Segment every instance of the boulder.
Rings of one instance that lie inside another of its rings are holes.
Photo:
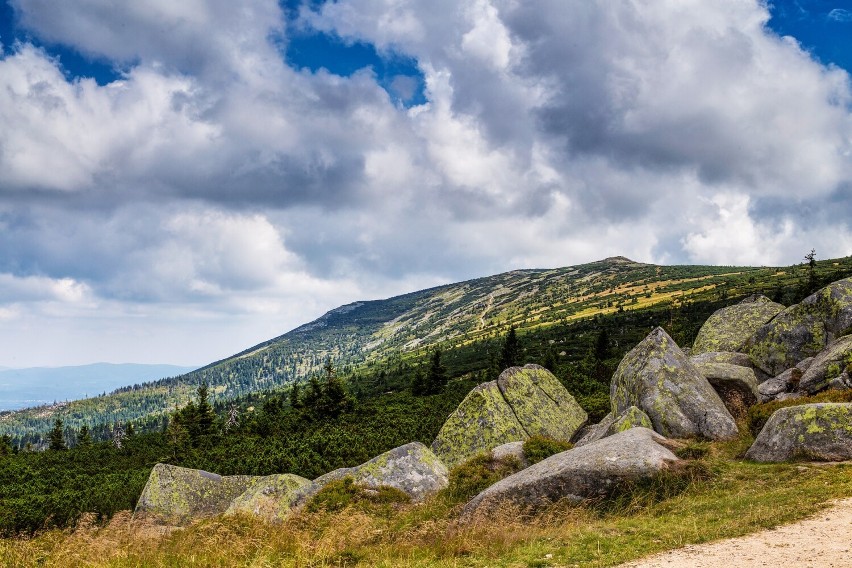
[[[848,369],[847,369],[841,373],[841,375],[830,381],[828,385],[829,388],[839,390],[847,390],[852,389],[852,375],[851,377]]]
[[[665,436],[677,438],[701,437],[717,440],[735,437],[738,431],[734,420],[719,396],[704,376],[687,358],[663,329],[658,327],[623,358],[613,377],[610,390],[613,413],[617,415],[634,405],[645,412],[653,424],[655,430]]]
[[[527,467],[529,464],[524,451],[524,442],[519,441],[503,444],[494,448],[491,453],[492,459],[499,461],[503,461],[509,459],[517,460],[522,467]]]
[[[849,361],[852,357],[852,335],[847,335],[839,338],[830,343],[826,348],[816,355],[807,369],[802,375],[798,385],[799,389],[810,394],[814,394],[828,387],[830,382],[841,375],[845,370]]]
[[[721,363],[742,366],[742,367],[753,368],[753,365],[748,355],[744,353],[734,352],[705,352],[700,354],[689,357],[690,362],[698,366],[704,364]]]
[[[746,454],[747,459],[763,462],[778,462],[801,458],[813,460],[840,461],[852,459],[852,403],[817,403],[783,408],[773,413]]]
[[[263,476],[247,490],[235,498],[225,512],[225,515],[246,514],[261,518],[269,522],[282,522],[289,512],[291,504],[299,489],[306,487],[312,483],[310,480],[291,474]]]
[[[432,451],[450,468],[472,457],[481,452],[488,451],[497,446],[508,442],[523,440],[528,437],[523,427],[502,395],[496,381],[491,381],[477,386],[471,391],[448,418],[431,445]]]
[[[431,446],[436,455],[450,468],[480,453],[489,451],[502,444],[515,441],[523,441],[534,434],[569,441],[587,421],[587,415],[563,386],[549,371],[537,365],[507,368],[496,381],[481,384],[473,389],[445,422]]]
[[[608,414],[599,424],[590,427],[583,436],[579,438],[575,444],[575,447],[583,446],[602,439],[635,427],[653,428],[652,422],[644,412],[635,406],[631,406],[617,416],[612,413]]]
[[[789,307],[779,314],[771,321],[757,330],[748,342],[747,350],[755,366],[771,375],[776,376],[805,358],[816,355],[836,338],[848,333],[852,325],[852,278],[847,278],[833,283],[805,299],[801,303]]]
[[[413,502],[418,502],[446,487],[449,482],[447,468],[437,456],[420,442],[413,442],[386,452],[358,466],[338,469],[319,477],[308,485],[297,490],[291,500],[290,507],[300,506],[330,482],[350,476],[356,485],[373,489],[383,486],[393,487],[407,494]]]
[[[564,499],[575,501],[604,497],[627,484],[654,476],[680,462],[672,452],[661,444],[665,439],[651,430],[639,427],[630,429],[595,442],[554,455],[494,484],[472,499],[465,507],[462,514],[463,518],[485,515],[507,505],[530,511]]]
[[[528,436],[543,436],[559,440],[569,441],[576,432],[588,422],[588,415],[553,374],[539,365],[529,364],[522,367],[514,367],[504,370],[497,380],[499,389]]]
[[[703,363],[695,366],[718,393],[732,415],[740,414],[758,401],[759,392],[758,390],[759,384],[754,372],[751,368],[725,363]]]
[[[779,376],[779,377],[771,379],[760,384],[758,388],[758,398],[759,402],[764,403],[775,399],[775,397],[783,393],[787,392],[788,386],[787,381],[783,378]]]
[[[736,304],[720,309],[713,313],[700,329],[692,348],[692,356],[707,352],[732,352],[741,351],[749,339],[758,329],[784,310],[784,306],[774,302],[762,295],[753,295]]]
[[[159,463],[152,470],[134,511],[135,515],[148,516],[166,524],[177,525],[184,525],[197,518],[213,516],[225,512],[236,497],[244,493],[260,480],[265,478],[252,476],[222,476],[204,471]]]

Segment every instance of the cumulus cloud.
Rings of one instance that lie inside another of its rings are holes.
[[[793,40],[770,32],[766,3],[755,1],[682,2],[554,0],[526,3],[509,0],[343,0],[303,5],[292,25],[375,46],[377,53],[412,58],[424,75],[426,103],[406,109],[394,100],[411,100],[417,81],[411,77],[379,78],[369,67],[345,77],[287,66],[288,22],[275,0],[129,3],[118,7],[105,0],[78,0],[55,5],[41,0],[11,1],[23,28],[47,44],[58,43],[116,66],[122,77],[108,85],[66,77],[58,59],[25,41],[0,60],[0,270],[5,291],[30,281],[42,300],[115,314],[154,312],[166,305],[195,323],[227,314],[274,336],[336,305],[514,268],[574,264],[621,253],[643,261],[769,264],[796,262],[813,246],[822,257],[852,253],[848,211],[852,178],[852,89],[847,71],[819,64]],[[80,294],[78,304],[54,292],[62,281]],[[199,324],[191,328],[214,342],[211,326]],[[6,306],[3,318],[22,315]]]

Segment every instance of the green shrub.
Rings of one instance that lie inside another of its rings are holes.
[[[494,459],[488,454],[480,454],[456,467],[450,473],[448,487],[441,493],[453,503],[465,502],[498,481],[522,469],[520,462],[514,456],[501,459]]]
[[[611,410],[611,404],[609,390],[607,390],[584,395],[576,395],[576,399],[578,403],[585,410],[589,416],[589,423],[593,424],[601,421]]]
[[[311,512],[325,511],[330,512],[337,512],[351,506],[365,510],[374,511],[390,505],[396,505],[409,502],[410,498],[407,494],[396,488],[388,486],[380,486],[376,488],[370,488],[356,484],[351,476],[327,483],[316,495],[309,500],[306,506],[307,510]]]
[[[787,407],[813,403],[832,402],[852,402],[852,390],[841,390],[831,389],[816,395],[794,399],[779,401],[772,401],[755,405],[749,409],[747,417],[749,429],[756,436],[760,431],[771,416],[777,410]]]
[[[537,463],[551,456],[573,448],[573,444],[555,439],[542,436],[532,436],[525,441],[523,447],[523,451],[527,461],[531,464]]]

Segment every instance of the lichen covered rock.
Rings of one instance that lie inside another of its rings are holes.
[[[774,302],[762,295],[753,295],[738,303],[718,310],[711,315],[701,328],[693,345],[691,352],[693,356],[707,352],[734,352],[742,350],[749,338],[762,326],[768,322],[779,313],[784,310],[784,306]]]
[[[319,477],[308,485],[297,490],[289,506],[297,507],[321,490],[327,483],[347,477],[351,477],[356,485],[373,489],[383,486],[393,487],[407,494],[414,502],[418,502],[446,487],[449,482],[447,467],[431,450],[421,443],[414,442],[390,450],[358,466],[338,469]]]
[[[221,476],[214,473],[164,464],[156,464],[152,471],[135,508],[134,514],[147,516],[168,524],[177,525],[184,525],[197,518],[212,516],[225,512],[236,497],[244,493],[262,478],[253,476]]]
[[[450,468],[481,452],[488,451],[497,446],[508,442],[523,440],[529,437],[501,393],[496,381],[491,381],[477,386],[469,393],[445,422],[431,446],[432,451]]]
[[[569,442],[572,437],[588,420],[587,414],[553,374],[541,366],[529,364],[522,367],[512,367],[502,372],[497,381],[499,389],[528,436],[543,436]]]
[[[848,333],[852,325],[852,278],[847,278],[833,283],[805,299],[801,303],[789,307],[779,314],[771,321],[757,330],[748,343],[747,349],[754,365],[774,377],[806,358],[816,355],[836,338]]]
[[[753,368],[752,362],[747,354],[738,352],[714,352],[710,351],[695,355],[689,357],[690,362],[697,366],[704,364],[721,363],[742,366],[742,367]]]
[[[829,344],[826,348],[816,355],[807,369],[802,375],[798,385],[799,389],[810,394],[814,394],[828,387],[832,380],[841,376],[852,358],[852,334],[837,339]]]
[[[631,406],[636,406],[648,415],[656,431],[668,437],[685,438],[698,436],[715,440],[731,438],[737,436],[737,428],[733,418],[716,392],[707,380],[687,358],[665,331],[658,327],[623,358],[613,377],[610,390],[613,413],[617,415]]]
[[[852,403],[818,403],[782,408],[773,413],[746,454],[747,459],[764,462],[777,462],[800,459],[840,461],[852,459]]]
[[[234,499],[226,511],[225,515],[246,514],[261,518],[269,522],[281,522],[291,510],[291,505],[299,489],[306,487],[311,484],[310,480],[292,474],[269,475],[260,478],[246,491]]]
[[[754,371],[750,368],[724,363],[704,363],[695,366],[718,393],[732,415],[738,414],[757,402],[759,397],[758,382]]]
[[[463,518],[486,515],[507,505],[527,510],[533,510],[564,499],[575,501],[604,497],[626,484],[656,475],[681,461],[671,451],[662,445],[664,438],[649,429],[640,427],[630,429],[587,445],[569,450],[552,456],[494,484],[472,499],[463,509]]]
[[[631,406],[618,415],[610,413],[598,424],[588,427],[584,433],[579,438],[574,445],[576,447],[584,446],[602,439],[635,427],[641,427],[653,429],[653,425],[649,417],[640,409],[635,406]]]
[[[481,384],[473,389],[446,421],[432,444],[432,449],[450,468],[482,452],[486,452],[502,444],[515,441],[523,441],[531,436],[538,435],[568,441],[587,422],[587,414],[562,385],[549,371],[535,364],[506,369],[496,381]]]

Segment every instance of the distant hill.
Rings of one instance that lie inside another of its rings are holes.
[[[663,266],[636,262],[624,257],[612,257],[596,262],[554,269],[524,269],[423,290],[383,300],[360,301],[336,308],[314,321],[234,355],[185,374],[137,386],[120,388],[108,395],[0,415],[0,434],[8,432],[20,441],[47,431],[55,417],[61,417],[69,428],[77,428],[84,422],[91,426],[133,421],[140,425],[159,429],[175,406],[187,403],[200,383],[209,383],[211,395],[219,403],[285,387],[320,370],[327,358],[359,388],[358,380],[386,369],[405,369],[422,361],[432,348],[440,347],[450,361],[467,358],[453,370],[460,373],[488,368],[489,351],[513,325],[522,337],[548,342],[560,357],[576,335],[579,324],[594,330],[596,318],[610,319],[655,312],[654,322],[634,318],[619,328],[622,343],[641,333],[645,326],[676,323],[676,313],[702,306],[730,303],[751,293],[762,293],[790,305],[807,277],[806,267]],[[817,262],[816,276],[828,282],[852,274],[852,257]]]
[[[195,367],[155,364],[121,364],[98,363],[80,366],[24,368],[20,369],[0,368],[0,410],[12,410],[95,396],[112,391],[117,388],[183,374],[192,371]]]

